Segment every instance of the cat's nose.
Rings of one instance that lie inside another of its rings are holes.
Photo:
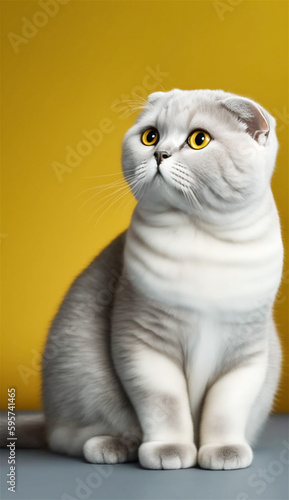
[[[165,159],[169,158],[172,155],[165,151],[158,151],[154,153],[155,158],[157,162],[158,167],[159,166],[161,162]]]

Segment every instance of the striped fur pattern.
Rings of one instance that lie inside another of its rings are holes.
[[[270,186],[278,147],[274,118],[263,108],[252,100],[221,91],[202,90],[186,91],[176,89],[169,92],[158,92],[150,95],[146,106],[124,139],[122,160],[124,175],[138,201],[128,230],[113,241],[75,280],[63,301],[51,326],[43,358],[43,396],[48,445],[53,451],[74,455],[84,455],[89,462],[118,463],[138,459],[144,468],[171,469],[193,467],[196,463],[207,469],[232,469],[248,467],[253,459],[252,447],[270,411],[279,379],[281,351],[272,313],[273,303],[281,280],[283,253],[278,214]],[[192,149],[187,138],[197,129],[209,133],[210,141],[203,149]],[[140,138],[149,127],[157,131],[158,141],[152,145],[145,145]]]

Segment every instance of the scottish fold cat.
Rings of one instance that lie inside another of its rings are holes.
[[[139,459],[143,467],[151,469],[169,469],[188,468],[198,464],[205,469],[233,469],[249,467],[253,456],[252,448],[271,408],[280,373],[281,351],[271,310],[281,280],[283,253],[278,214],[270,186],[278,147],[274,118],[262,107],[252,100],[221,91],[203,90],[186,91],[175,89],[168,92],[157,92],[150,95],[146,106],[124,138],[122,159],[123,173],[138,202],[127,231],[112,241],[75,280],[63,301],[52,323],[43,357],[43,399],[47,444],[52,451],[77,456],[83,455],[91,463],[117,463]]]

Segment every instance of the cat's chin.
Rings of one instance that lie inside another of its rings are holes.
[[[137,205],[138,209],[145,213],[147,212],[153,215],[157,216],[162,214],[166,214],[170,213],[179,214],[179,216],[187,216],[191,217],[195,214],[191,214],[190,210],[185,207],[181,207],[177,202],[174,202],[168,199],[164,195],[160,200],[160,197],[156,198],[149,195],[144,199],[139,200]]]
[[[174,212],[191,217],[199,217],[199,208],[191,206],[187,204],[183,194],[159,171],[153,174],[151,178],[146,184],[144,191],[140,190],[140,196],[136,198],[138,202],[138,207],[151,213],[159,214],[167,212]]]
[[[156,184],[158,186],[163,186],[166,181],[161,172],[159,171],[158,171],[153,178],[152,183]]]

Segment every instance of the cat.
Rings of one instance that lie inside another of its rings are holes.
[[[85,458],[88,462],[112,464],[137,460],[147,469],[175,469],[199,466],[206,469],[235,469],[249,467],[253,457],[252,449],[271,409],[280,374],[281,350],[273,318],[272,309],[282,275],[283,251],[278,214],[270,185],[278,148],[274,117],[253,100],[220,90],[173,90],[166,92],[154,92],[133,125],[124,137],[122,159],[123,173],[137,202],[129,228],[108,245],[76,279],[64,299],[52,323],[43,356],[43,401],[45,420],[34,426],[45,431],[45,440],[52,451]],[[39,446],[43,445],[44,437],[39,434]]]

